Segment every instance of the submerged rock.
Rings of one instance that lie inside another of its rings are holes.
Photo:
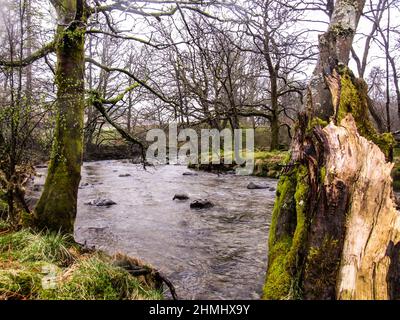
[[[102,199],[98,198],[98,199],[91,200],[87,202],[83,203],[86,205],[97,206],[109,206],[114,205],[117,203],[109,199]]]
[[[128,173],[127,173],[123,174],[120,174],[119,177],[128,177],[132,175]]]
[[[247,189],[266,189],[270,187],[267,185],[262,185],[251,182],[247,185]]]
[[[79,185],[79,189],[84,189],[82,188],[92,186],[90,183],[86,182],[84,183],[81,183],[80,187]]]
[[[185,172],[181,175],[188,176],[198,176],[198,173],[192,172]]]
[[[181,200],[185,200],[189,199],[189,195],[188,195],[185,193],[177,193],[179,194],[175,194],[172,200],[176,200],[174,199]]]
[[[213,207],[215,205],[212,202],[206,199],[196,199],[198,200],[194,200],[191,204],[190,202],[190,208],[195,209],[201,209]]]
[[[272,187],[271,188],[270,186],[269,191],[276,191],[276,188]]]

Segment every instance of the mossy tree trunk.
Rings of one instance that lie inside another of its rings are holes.
[[[57,95],[57,113],[55,133],[48,173],[42,195],[35,209],[35,217],[38,227],[67,232],[72,232],[76,213],[78,188],[80,180],[80,175],[82,160],[83,128],[84,112],[84,50],[86,17],[84,1],[74,0],[53,0],[52,3],[58,13],[58,24],[56,34],[56,42],[57,64],[56,73]]]
[[[300,115],[291,149],[291,157],[279,181],[269,237],[269,256],[267,274],[264,290],[265,299],[398,299],[400,290],[400,216],[393,204],[390,172],[393,165],[385,161],[394,138],[387,134],[377,134],[368,117],[368,106],[367,87],[364,81],[356,78],[346,66],[353,38],[364,4],[364,0],[337,0],[328,31],[320,37],[320,58],[310,85],[306,113]]]

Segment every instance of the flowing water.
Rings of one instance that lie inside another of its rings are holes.
[[[189,170],[184,166],[174,165],[161,166],[145,170],[139,165],[132,164],[127,161],[99,161],[84,163],[82,174],[82,180],[78,198],[78,212],[75,227],[75,237],[77,241],[111,253],[119,251],[146,261],[164,273],[174,284],[179,297],[185,299],[258,299],[262,291],[266,267],[267,247],[267,240],[276,186],[276,180],[226,174],[222,175],[200,172],[195,176],[181,175]],[[190,209],[190,202],[198,198],[206,198],[214,203],[214,207],[207,209]],[[98,207],[83,204],[95,198],[108,198],[118,203],[109,207]],[[245,187],[250,181],[257,183],[266,183],[273,188],[250,190]],[[171,200],[176,193],[187,193],[191,198],[185,201]]]

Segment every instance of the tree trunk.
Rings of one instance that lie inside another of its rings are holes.
[[[334,67],[340,64],[347,65],[349,61],[349,57],[355,33],[366,0],[338,0],[335,5],[328,30],[319,37],[319,59],[308,87],[309,89],[309,100],[308,105],[313,107],[312,114],[322,119],[327,120],[334,114],[334,107],[332,104],[332,97],[325,81],[325,75],[330,73]]]
[[[271,134],[270,151],[273,151],[278,149],[279,147],[279,131],[280,127],[278,115],[272,113],[270,121]]]
[[[85,9],[83,1],[63,0],[65,1],[52,1],[58,13],[58,24],[56,37],[57,45],[56,51],[57,57],[56,81],[57,85],[57,116],[54,140],[48,172],[43,192],[34,211],[38,227],[67,232],[72,232],[76,213],[78,188],[80,180],[80,173],[82,161],[83,128],[84,110],[84,50],[85,28]]]
[[[400,215],[394,208],[390,172],[393,165],[385,161],[394,138],[389,134],[377,134],[368,117],[367,86],[363,80],[356,78],[346,66],[351,44],[364,3],[364,0],[337,0],[329,30],[320,39],[320,57],[315,74],[321,79],[310,82],[306,114],[300,114],[291,149],[291,157],[279,181],[269,237],[269,256],[267,274],[264,290],[264,299],[399,299],[400,285]]]

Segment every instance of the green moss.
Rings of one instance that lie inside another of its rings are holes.
[[[284,165],[289,157],[289,152],[285,151],[254,151],[254,157],[255,163],[253,175],[257,176],[273,178],[278,178],[283,165]]]
[[[254,170],[252,175],[262,177],[279,178],[282,166],[289,161],[290,155],[288,151],[265,151],[257,150],[252,154],[249,152],[245,153],[247,157],[253,156],[254,160]],[[188,164],[188,168],[192,169],[208,171],[216,171],[220,172],[234,170],[237,165],[233,159],[232,164],[224,164],[224,156],[232,154],[232,152],[228,153],[221,149],[218,154],[220,160],[212,164],[212,153],[210,152],[201,154],[199,158],[199,164],[191,163]],[[209,164],[201,163],[201,159],[208,159]]]
[[[295,191],[295,182],[289,173],[288,175],[284,175],[280,177],[279,181],[277,186],[276,197],[272,214],[272,218],[271,222],[269,238],[269,246],[273,247],[277,239],[275,238],[278,225],[278,220],[282,210],[290,206],[289,202],[294,200],[293,196]]]
[[[325,236],[320,247],[312,247],[309,249],[306,261],[304,276],[309,284],[307,293],[309,298],[317,299],[321,296],[322,292],[326,292],[326,288],[335,287],[337,273],[340,262],[340,256],[337,256],[337,248],[339,244],[338,240]]]
[[[368,115],[368,87],[364,80],[355,78],[355,77],[348,67],[342,67],[340,71],[341,77],[341,92],[339,109],[337,111],[337,117],[338,123],[349,113],[351,113],[355,120],[359,134],[378,145],[388,158],[390,148],[394,147],[395,141],[391,133],[387,133],[379,134],[375,129]]]
[[[320,177],[320,182],[323,183],[324,183],[326,176],[327,172],[326,171],[326,166],[324,166],[319,169]]]
[[[292,243],[292,237],[287,234],[281,235],[277,233],[278,224],[283,210],[290,205],[287,203],[294,200],[295,184],[290,175],[282,175],[278,183],[276,195],[269,235],[269,243],[268,266],[266,280],[263,291],[263,299],[282,299],[290,292],[291,275],[287,263],[287,255],[290,250]]]
[[[299,261],[299,253],[304,247],[307,228],[307,219],[306,219],[309,191],[307,169],[305,166],[300,165],[295,168],[287,175],[281,177],[277,189],[277,196],[274,207],[269,238],[269,261],[266,280],[263,295],[263,299],[296,299],[301,297],[300,278],[298,265],[302,262]],[[295,222],[295,228],[293,234],[290,227],[283,231],[278,229],[283,224],[289,225]],[[289,215],[289,216],[282,219],[281,215]]]
[[[275,243],[272,247],[270,245],[269,262],[267,276],[267,280],[264,287],[263,292],[263,299],[269,299],[276,300],[285,298],[285,296],[289,295],[290,289],[291,289],[292,277],[288,270],[287,255],[291,247],[292,240],[289,236]]]
[[[76,211],[76,195],[74,192],[78,187],[80,176],[79,170],[72,171],[70,167],[67,166],[66,161],[58,159],[57,160],[51,161],[48,174],[42,195],[35,209],[36,215],[35,225],[40,229],[45,228],[53,230],[61,230],[64,232],[69,233],[73,231],[73,227]]]
[[[305,238],[306,234],[306,215],[307,205],[309,194],[309,189],[308,174],[307,167],[303,166],[299,166],[297,170],[297,178],[296,191],[294,195],[296,206],[296,221],[297,223],[295,233],[294,232],[292,247],[290,253],[289,259],[291,266],[297,269],[298,264],[298,253],[304,243]]]
[[[12,271],[8,270],[4,270],[0,271],[0,297],[14,298],[31,297],[33,293],[40,290],[41,280],[38,272],[33,272],[30,270],[18,269]]]
[[[318,126],[324,127],[328,125],[328,123],[327,121],[322,119],[318,117],[315,117],[311,119],[308,124],[308,128],[307,131],[310,132],[312,131],[312,129]]]

